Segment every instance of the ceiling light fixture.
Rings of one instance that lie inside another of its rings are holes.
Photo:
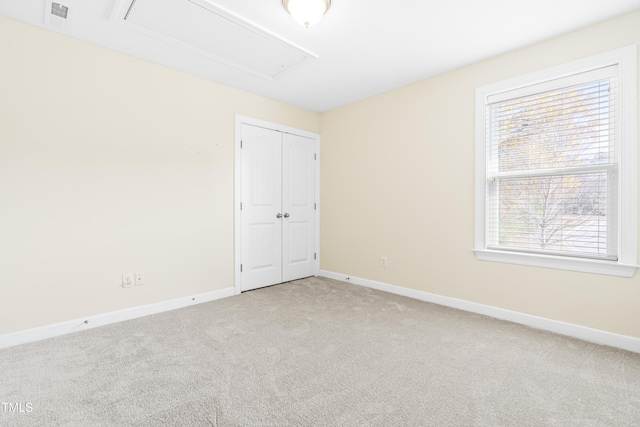
[[[331,5],[331,0],[283,0],[283,4],[285,8],[291,15],[295,21],[307,28],[319,22],[323,15],[327,12]]]

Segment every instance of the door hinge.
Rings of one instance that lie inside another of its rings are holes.
[[[314,210],[317,210],[317,203],[314,203]]]
[[[240,143],[240,147],[242,150],[243,146],[243,142],[241,139]]]
[[[314,254],[314,260],[318,259],[317,258],[317,254],[315,252]]]
[[[240,268],[240,272],[244,271],[243,270],[243,266],[241,263]]]
[[[240,208],[241,212],[243,208],[243,204],[241,201],[240,203]]]
[[[314,153],[314,160],[317,160],[317,155],[318,154]]]

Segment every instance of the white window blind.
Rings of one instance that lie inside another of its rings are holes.
[[[618,65],[606,67],[492,95],[487,98],[486,113],[486,170],[487,174],[486,233],[486,247],[490,249],[614,260],[618,259],[618,228],[617,224],[619,144],[619,98]]]

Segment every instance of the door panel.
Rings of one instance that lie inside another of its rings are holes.
[[[282,251],[283,265],[282,269],[283,282],[313,275],[314,255],[315,186],[315,145],[313,139],[290,134],[283,134],[282,147],[282,165],[283,187],[282,195],[283,211],[289,217],[283,217],[283,225]]]
[[[282,220],[277,218],[277,214],[281,213],[282,201],[282,175],[281,132],[248,125],[242,125],[242,153],[241,170],[242,182],[241,239],[242,291],[268,286],[282,281]]]
[[[308,237],[310,234],[308,229],[309,224],[305,222],[292,222],[294,221],[288,223],[289,233],[288,232],[289,238],[288,240],[289,244],[289,264],[291,265],[306,262],[312,257],[311,249],[309,244]]]
[[[250,260],[248,268],[252,271],[271,269],[277,269],[278,261],[276,256],[278,251],[272,249],[279,246],[279,239],[280,229],[272,224],[253,224],[249,225],[248,234],[250,238],[247,247],[248,252],[250,255],[248,259]]]

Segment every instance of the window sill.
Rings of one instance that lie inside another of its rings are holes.
[[[619,262],[575,258],[571,258],[556,256],[510,252],[484,249],[472,249],[478,260],[531,266],[598,274],[631,278],[633,275],[638,265],[623,264]]]

